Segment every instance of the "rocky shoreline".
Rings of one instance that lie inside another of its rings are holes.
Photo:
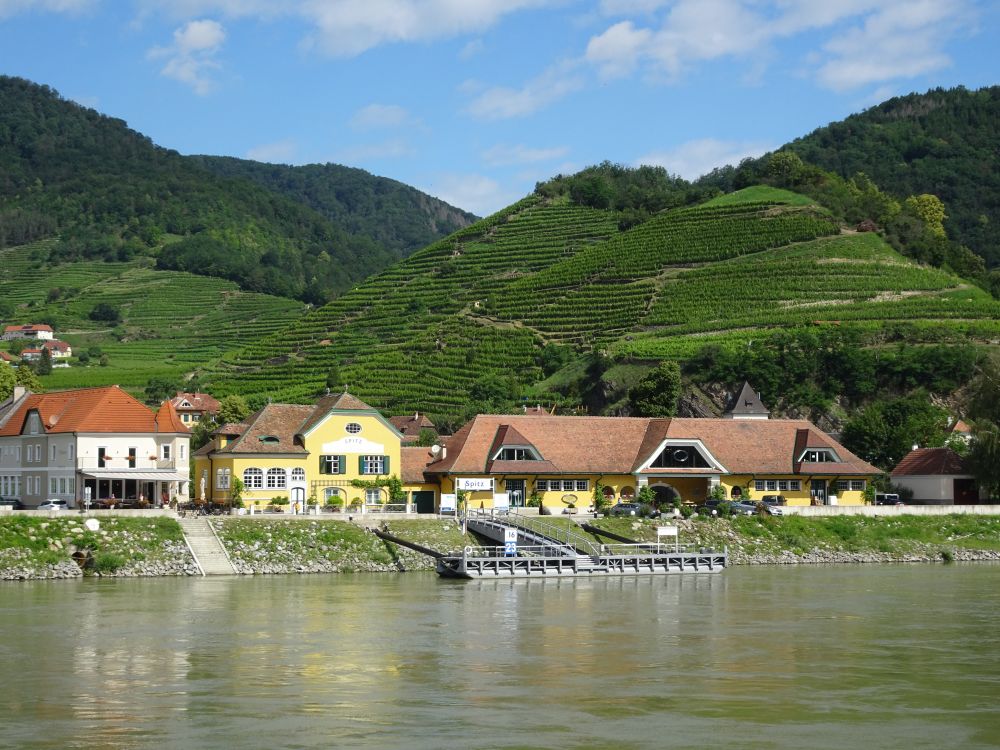
[[[79,517],[0,523],[0,580],[74,579],[86,576],[119,578],[196,576],[200,573],[174,519],[107,519],[96,532],[87,529]],[[210,520],[239,575],[269,575],[362,572],[386,573],[434,570],[433,558],[390,544],[352,523],[333,521],[285,521],[263,522],[247,519],[220,518]],[[734,521],[676,520],[687,543],[729,550],[731,565],[874,564],[968,562],[1000,562],[1000,550],[975,548],[954,542],[969,544],[968,534],[944,536],[940,542],[919,542],[909,539],[895,540],[895,549],[843,549],[827,541],[804,546],[800,538],[796,546],[763,537],[758,528]],[[477,543],[463,536],[457,523],[442,519],[392,521],[388,529],[394,534],[435,549],[450,550]],[[653,541],[657,522],[628,519],[603,519],[613,529],[642,541]],[[992,518],[973,534],[987,538],[994,534]]]

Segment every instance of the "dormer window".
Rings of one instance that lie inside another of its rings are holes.
[[[259,437],[259,442],[266,444],[278,444],[280,441],[278,437],[271,435],[263,435]]]
[[[694,445],[667,445],[651,464],[649,468],[712,468],[712,466]]]
[[[533,448],[508,446],[500,449],[494,457],[494,460],[507,461],[537,461],[541,459],[535,452]]]
[[[839,462],[839,458],[832,450],[824,448],[814,449],[807,449],[799,460],[804,463],[812,463]]]

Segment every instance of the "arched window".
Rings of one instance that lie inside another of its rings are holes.
[[[246,490],[263,489],[263,471],[259,468],[248,468],[244,470],[243,476],[243,480]]]
[[[291,475],[291,482],[305,482],[305,473],[304,469],[300,467],[292,468]]]
[[[271,468],[267,470],[266,479],[266,489],[284,489],[287,485],[287,474],[285,469],[281,468]]]
[[[342,499],[342,492],[339,488],[333,487],[328,487],[324,489],[324,499],[328,502],[332,500]]]
[[[367,505],[379,505],[382,501],[382,491],[378,488],[368,488],[365,492],[365,500]]]
[[[620,492],[620,496],[623,501],[631,501],[635,496],[635,489],[630,486],[626,486],[621,488]]]

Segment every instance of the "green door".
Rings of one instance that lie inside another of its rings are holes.
[[[434,503],[435,492],[431,491],[416,491],[412,493],[412,501],[416,508],[416,513],[427,513],[432,514],[435,512]]]

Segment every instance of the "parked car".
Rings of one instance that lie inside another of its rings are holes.
[[[877,493],[875,496],[875,505],[901,505],[903,504],[898,494],[894,493]]]
[[[0,497],[0,508],[9,508],[14,510],[23,509],[23,505],[19,499],[11,497]]]
[[[714,510],[718,515],[727,512],[733,515],[752,515],[757,512],[757,506],[754,502],[742,500],[720,500],[712,498],[706,501],[699,509],[699,513],[711,515]]]
[[[783,515],[783,510],[782,506],[786,506],[786,498],[781,495],[764,495],[761,500],[764,511],[772,515]]]
[[[637,503],[632,503],[627,502],[623,503],[618,503],[611,507],[607,514],[611,516],[636,516],[640,515],[640,505]]]
[[[49,499],[44,501],[37,506],[37,510],[43,511],[62,510],[66,510],[69,508],[67,500],[57,499]]]

